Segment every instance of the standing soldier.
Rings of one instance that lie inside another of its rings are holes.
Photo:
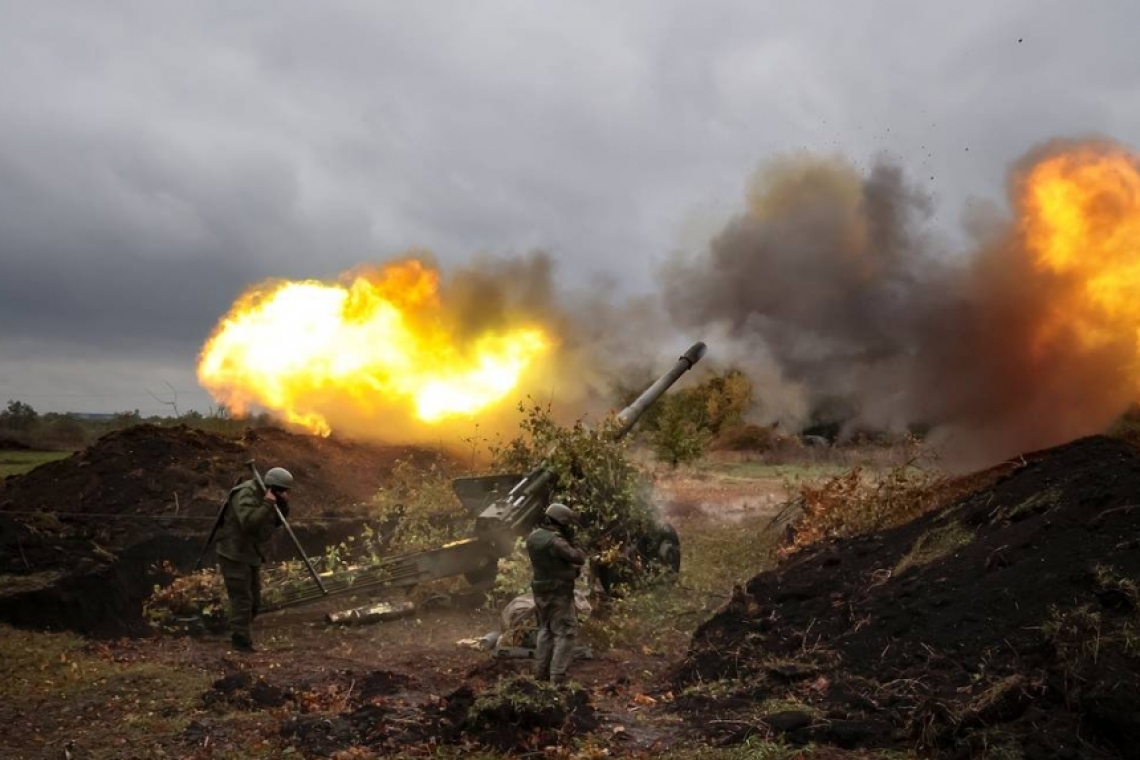
[[[542,523],[527,538],[525,543],[533,569],[532,587],[538,624],[535,657],[535,676],[538,680],[561,684],[565,682],[573,651],[578,624],[574,595],[575,581],[585,560],[585,554],[573,545],[573,532],[578,520],[574,511],[562,503],[552,503],[545,511]]]
[[[293,477],[286,469],[275,467],[266,472],[263,479],[265,490],[253,479],[244,481],[231,490],[227,502],[223,521],[220,527],[216,553],[229,600],[229,621],[232,644],[236,650],[254,652],[251,630],[252,621],[259,611],[261,587],[260,580],[260,566],[264,558],[263,549],[270,539],[275,528],[281,525],[274,509],[274,503],[285,517],[289,511],[287,493],[293,484]]]

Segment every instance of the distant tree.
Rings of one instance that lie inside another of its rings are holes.
[[[35,426],[39,418],[38,414],[29,404],[19,401],[9,400],[5,411],[0,412],[0,426],[10,430],[26,432]]]
[[[707,424],[707,409],[703,395],[696,389],[690,388],[666,396],[658,401],[659,409],[655,421],[655,429],[649,434],[649,440],[658,459],[669,462],[673,467],[699,459],[703,454],[712,435]]]
[[[713,438],[727,431],[743,425],[744,417],[753,405],[753,385],[746,373],[735,367],[722,372],[710,373],[696,385],[668,393],[650,407],[640,421],[638,430],[652,447],[659,459],[675,466],[698,459]],[[622,407],[632,402],[649,383],[636,385],[623,383],[613,385],[614,398]]]
[[[721,375],[714,375],[703,382],[694,389],[705,406],[704,426],[710,434],[715,436],[726,430],[743,424],[744,417],[753,404],[753,383],[743,371],[733,368]]]

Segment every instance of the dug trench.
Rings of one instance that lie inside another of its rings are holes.
[[[94,638],[152,635],[153,630],[144,616],[144,604],[158,586],[169,584],[178,574],[192,571],[201,553],[207,532],[183,532],[176,526],[163,530],[162,521],[134,533],[124,544],[111,543],[97,552],[90,551],[97,532],[85,521],[73,523],[65,517],[59,522],[67,537],[55,536],[51,544],[67,560],[51,569],[0,577],[0,621],[21,628],[50,631],[69,630]],[[361,533],[368,521],[357,519],[330,520],[293,525],[296,536],[310,557]],[[265,555],[269,563],[298,559],[298,553],[288,538],[278,534]],[[0,546],[10,550],[24,527],[11,517],[0,514]],[[216,560],[212,548],[205,554],[204,565],[209,568]]]

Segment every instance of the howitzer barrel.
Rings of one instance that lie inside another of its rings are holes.
[[[426,581],[461,575],[476,585],[494,579],[498,559],[510,555],[518,537],[531,530],[541,517],[558,479],[547,458],[523,476],[505,475],[462,479],[456,483],[456,493],[476,518],[474,536],[431,550],[393,557],[372,565],[327,577],[327,584],[317,576],[295,537],[291,535],[318,587],[301,586],[286,588],[262,605],[263,612],[315,601],[329,595],[388,587],[410,587]],[[616,416],[617,427],[613,434],[615,441],[627,434],[649,407],[702,358],[707,350],[704,342],[697,342],[690,347],[670,369]],[[403,613],[403,607],[397,610],[372,606],[329,615],[328,621],[342,623],[363,622]]]
[[[520,479],[504,496],[484,508],[476,518],[475,533],[500,557],[508,555],[513,547],[514,538],[529,531],[538,521],[547,504],[549,493],[557,478],[548,465],[549,457]],[[617,427],[613,434],[614,440],[620,439],[633,427],[646,410],[686,372],[694,366],[705,354],[706,346],[703,342],[697,342],[676,361],[678,362],[616,416]]]
[[[662,376],[617,415],[618,427],[614,434],[615,441],[629,432],[646,410],[686,372],[692,368],[704,355],[707,349],[705,342],[697,342],[682,355],[671,370]]]

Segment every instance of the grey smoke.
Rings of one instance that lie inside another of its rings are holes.
[[[930,199],[908,182],[902,168],[882,159],[865,174],[841,159],[798,156],[769,164],[755,175],[744,209],[698,255],[673,259],[661,272],[663,294],[678,325],[689,328],[722,326],[739,347],[764,346],[788,382],[801,384],[813,406],[835,397],[849,399],[856,411],[855,424],[901,427],[910,423],[934,423],[950,454],[973,465],[1100,431],[1135,398],[1138,361],[1134,326],[1117,326],[1107,342],[1091,350],[1063,332],[1043,346],[1036,338],[1051,305],[1073,288],[1075,282],[1035,272],[1013,215],[998,216],[977,230],[975,249],[949,256],[929,232]],[[1033,159],[1067,147],[1055,142],[1032,152],[1011,171],[1010,207],[1017,212],[1016,180]]]

